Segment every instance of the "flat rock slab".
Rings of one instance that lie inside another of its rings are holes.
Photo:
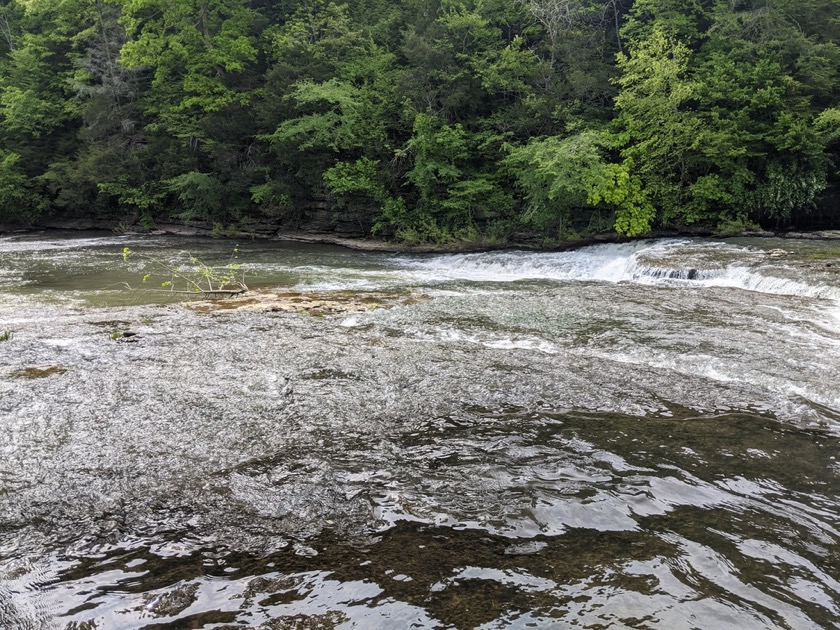
[[[789,232],[781,235],[785,238],[815,240],[840,240],[840,230],[821,230],[823,231],[800,232]]]
[[[60,365],[52,365],[45,367],[28,367],[13,371],[10,375],[13,378],[31,379],[42,378],[46,378],[55,374],[60,374],[66,372],[66,368]]]
[[[187,309],[202,313],[235,311],[302,313],[319,316],[334,314],[361,312],[400,305],[408,305],[421,303],[431,300],[428,296],[410,292],[371,291],[367,292],[352,291],[306,292],[289,291],[281,292],[249,292],[246,296],[223,299],[205,300],[184,304]]]

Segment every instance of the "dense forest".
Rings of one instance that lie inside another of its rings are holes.
[[[225,228],[264,223],[295,227],[316,201],[373,233],[413,243],[504,238],[524,229],[558,239],[611,230],[631,237],[655,229],[826,226],[840,223],[840,0],[109,0],[1,0],[0,9],[0,222],[30,224],[46,218],[94,217],[150,227],[163,220],[203,221]]]

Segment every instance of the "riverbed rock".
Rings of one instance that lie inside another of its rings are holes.
[[[28,367],[13,371],[10,376],[13,378],[18,378],[31,379],[46,378],[55,374],[60,374],[66,372],[67,370],[64,366],[58,365],[53,365],[45,367]]]
[[[840,230],[819,230],[821,231],[797,232],[788,232],[781,235],[785,238],[789,238],[813,240],[840,240]]]
[[[229,311],[274,312],[305,314],[320,316],[344,313],[355,313],[401,305],[409,305],[425,302],[431,299],[426,295],[410,292],[369,291],[365,292],[354,291],[304,292],[293,291],[273,292],[251,292],[241,297],[213,300],[205,300],[184,304],[187,309],[202,313],[215,313]]]
[[[165,592],[161,594],[156,594],[148,593],[143,596],[144,603],[141,609],[150,614],[156,617],[169,617],[176,616],[191,606],[197,599],[197,595],[199,588],[198,583],[190,583]]]

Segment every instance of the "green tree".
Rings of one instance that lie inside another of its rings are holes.
[[[619,55],[618,66],[622,73],[616,82],[621,89],[614,102],[619,114],[618,121],[619,137],[624,147],[622,155],[642,182],[647,193],[666,221],[680,219],[690,222],[701,217],[686,214],[685,189],[691,178],[690,159],[694,142],[700,130],[700,122],[689,105],[696,96],[698,86],[688,78],[688,68],[692,53],[686,46],[657,26],[646,39],[628,44],[629,53]]]
[[[271,33],[274,63],[269,72],[269,78],[285,81],[286,85],[274,84],[273,89],[285,91],[277,99],[285,106],[281,109],[265,109],[266,113],[277,121],[273,131],[262,136],[269,144],[277,162],[269,173],[287,173],[285,187],[267,183],[282,196],[304,198],[328,192],[335,201],[348,207],[366,204],[371,210],[361,219],[371,222],[390,198],[394,176],[391,166],[400,120],[400,108],[395,92],[397,77],[395,55],[383,49],[353,21],[349,5],[315,2],[299,9],[286,24]],[[299,76],[305,70],[309,76]]]
[[[797,57],[777,54],[793,41],[808,42],[790,26],[791,16],[761,7],[736,7],[720,1],[703,17],[711,22],[708,32],[701,36],[695,32],[691,48],[679,38],[676,25],[695,24],[700,5],[690,5],[682,22],[674,11],[666,12],[668,20],[657,21],[657,11],[650,10],[654,23],[649,29],[640,27],[643,7],[660,7],[669,3],[648,0],[636,6],[631,32],[645,35],[628,45],[628,54],[618,56],[620,92],[615,101],[618,112],[617,127],[623,148],[622,156],[630,161],[665,224],[682,224],[735,216],[782,222],[813,207],[827,183],[825,145],[816,129],[808,88],[796,79]]]
[[[114,216],[127,210],[110,203],[110,195],[101,194],[103,183],[131,180],[135,184],[142,184],[142,155],[146,140],[143,130],[143,115],[138,102],[141,88],[138,79],[138,71],[126,68],[119,61],[121,48],[127,41],[125,31],[119,23],[120,9],[118,5],[102,0],[86,0],[80,20],[81,30],[73,36],[73,50],[68,55],[73,67],[70,84],[77,107],[77,115],[80,126],[77,139],[78,149],[73,155],[53,162],[44,176],[55,206],[65,213],[94,212],[100,216]]]
[[[44,210],[44,199],[33,192],[26,176],[19,167],[20,155],[13,153],[7,153],[0,151],[0,221],[29,224]]]
[[[28,179],[24,188],[29,199],[22,212],[29,220],[50,209],[49,191],[45,177],[51,163],[69,158],[73,151],[78,108],[70,88],[73,69],[71,58],[74,47],[73,36],[80,30],[84,7],[83,0],[60,0],[56,2],[14,0],[2,8],[2,20],[0,24],[6,49],[0,63],[0,144],[6,151],[6,158],[14,162],[8,164],[7,173],[23,173]],[[7,184],[16,179],[7,177]]]
[[[536,139],[523,146],[507,148],[509,153],[503,165],[512,171],[525,195],[526,205],[522,220],[540,229],[556,229],[562,239],[571,228],[574,211],[584,208],[605,211],[614,217],[613,224],[617,232],[630,236],[643,234],[651,228],[655,212],[644,191],[640,180],[631,173],[632,162],[627,160],[619,164],[609,162],[609,146],[612,140],[607,133],[596,131],[585,131],[567,138],[553,137]]]
[[[130,39],[121,49],[121,62],[128,68],[148,67],[153,73],[150,89],[145,100],[146,111],[156,119],[155,125],[176,137],[195,142],[211,140],[201,123],[205,115],[221,111],[231,106],[247,104],[252,96],[237,84],[236,79],[258,56],[250,30],[256,16],[243,0],[124,0],[121,19]]]

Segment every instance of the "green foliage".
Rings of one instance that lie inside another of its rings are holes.
[[[840,108],[828,108],[820,113],[815,120],[815,127],[818,134],[822,141],[826,144],[837,142],[840,138]]]
[[[150,67],[154,72],[151,91],[147,104],[147,111],[157,116],[163,128],[180,138],[205,137],[199,122],[202,115],[220,111],[233,105],[248,103],[250,96],[232,84],[232,75],[243,72],[258,56],[249,29],[256,16],[243,0],[122,0],[122,23],[131,39],[121,48],[121,61],[128,68]]]
[[[132,258],[141,260],[142,283],[154,285],[173,294],[185,294],[201,297],[226,297],[232,295],[239,295],[249,290],[245,280],[245,271],[238,261],[239,247],[235,244],[228,262],[223,265],[209,265],[184,251],[173,260],[166,260],[147,254],[136,252],[127,247],[122,250],[123,261],[127,262]]]
[[[525,196],[526,211],[522,216],[522,220],[544,230],[553,224],[563,224],[572,208],[582,206],[586,203],[588,188],[586,178],[582,173],[606,168],[600,149],[591,134],[584,134],[569,138],[551,137],[533,140],[526,145],[518,147],[508,147],[509,154],[503,163],[515,177]]]
[[[415,117],[412,136],[407,143],[402,155],[410,156],[412,160],[412,167],[406,174],[406,179],[413,184],[419,195],[422,204],[428,211],[433,211],[433,207],[442,190],[457,182],[463,171],[459,165],[469,158],[469,146],[465,129],[460,123],[453,126],[442,123],[440,118],[419,112]]]
[[[230,238],[235,238],[239,233],[237,226],[232,224],[227,226],[219,222],[214,222],[211,231],[211,238],[217,239]]]
[[[59,79],[53,75],[49,62],[52,53],[46,45],[43,37],[31,35],[24,37],[20,48],[16,48],[9,52],[7,62],[7,72],[2,81],[2,92],[0,92],[0,111],[5,129],[12,133],[24,134],[37,138],[58,126],[66,119],[71,105],[61,98],[60,87],[56,84]]]
[[[520,98],[533,93],[533,82],[538,76],[540,70],[539,59],[534,52],[528,49],[524,38],[517,34],[509,44],[500,50],[491,50],[483,55],[470,60],[471,67],[480,79],[482,89],[489,93],[500,93],[506,97],[510,96]]]
[[[292,208],[292,201],[290,196],[286,193],[282,184],[276,181],[271,181],[253,185],[250,189],[251,197],[252,202],[259,207],[263,215],[273,218],[281,217],[289,212]]]
[[[369,99],[372,95],[368,90],[358,87],[347,81],[333,79],[324,83],[314,83],[310,81],[302,81],[296,84],[290,97],[300,107],[320,106],[321,111],[313,112],[283,122],[274,133],[266,138],[279,149],[292,145],[301,150],[324,147],[337,151],[381,145],[387,140],[376,115],[377,104]]]
[[[762,228],[756,223],[750,221],[743,216],[739,216],[732,218],[726,218],[721,220],[715,228],[714,232],[716,236],[725,237],[739,236],[747,232],[758,232]]]
[[[19,164],[21,156],[15,153],[7,153],[0,150],[0,221],[7,221],[27,224],[33,221],[44,210],[45,202],[37,194],[33,195],[28,179],[21,169]]]
[[[0,333],[0,342],[5,342],[10,341],[13,337],[13,332],[7,330]]]
[[[624,37],[630,43],[647,40],[651,35],[652,31],[687,42],[693,42],[701,38],[704,30],[708,28],[707,15],[704,9],[710,4],[724,4],[722,3],[711,3],[706,0],[635,0],[622,30]]]
[[[98,188],[101,193],[114,197],[118,202],[122,206],[139,210],[142,215],[148,215],[162,204],[167,194],[163,187],[156,182],[148,182],[138,186],[130,184],[126,177],[120,177],[116,181],[99,183]]]
[[[825,172],[804,169],[795,164],[781,164],[773,160],[767,166],[762,180],[749,198],[750,205],[747,207],[760,215],[768,216],[774,219],[789,219],[795,210],[810,209],[819,193],[827,187]]]
[[[499,239],[516,230],[543,231],[550,240],[609,226],[624,235],[641,235],[658,226],[717,225],[738,217],[768,225],[807,224],[812,208],[822,220],[839,222],[840,106],[840,23],[836,0],[409,0],[286,0],[279,2],[227,0],[5,0],[0,7],[0,221],[30,224],[46,214],[57,218],[102,217],[130,226],[172,217],[228,226],[263,220],[291,226],[307,221],[307,210],[325,207],[386,237],[415,242]]]
[[[622,156],[632,161],[634,170],[664,223],[678,225],[711,220],[739,208],[754,217],[781,223],[811,210],[828,184],[826,148],[833,138],[831,108],[815,119],[802,85],[792,76],[799,68],[775,54],[779,46],[801,38],[801,32],[791,26],[789,15],[756,13],[717,4],[714,12],[703,17],[713,23],[704,39],[684,26],[697,20],[699,6],[684,9],[689,20],[676,28],[678,8],[670,4],[671,21],[656,20],[617,62],[622,74],[616,81],[620,90],[615,102],[618,110],[617,129],[623,147]],[[651,0],[635,5],[636,20],[642,7],[662,7],[667,3]],[[785,42],[774,39],[784,32]],[[694,44],[694,51],[680,37]]]
[[[481,170],[474,165],[475,157],[499,143],[500,137],[495,134],[470,132],[462,124],[450,125],[437,116],[417,112],[414,116],[412,135],[402,148],[396,152],[397,159],[404,160],[408,166],[404,174],[405,196],[413,201],[413,207],[408,206],[405,198],[394,199],[380,183],[369,194],[379,201],[382,211],[375,228],[379,232],[391,232],[400,240],[415,242],[449,242],[469,239],[471,234],[477,234],[474,220],[500,217],[509,213],[513,207],[512,195],[503,189],[498,174]],[[370,182],[371,171],[361,182]]]
[[[389,199],[387,191],[379,179],[379,161],[363,157],[353,162],[339,162],[324,173],[324,180],[329,191],[338,197],[342,197],[357,194],[363,195],[379,203],[384,203]]]
[[[621,89],[614,103],[619,112],[618,120],[619,138],[625,144],[622,155],[640,179],[644,189],[667,220],[680,219],[687,222],[693,222],[701,217],[687,211],[682,186],[687,177],[687,155],[701,129],[698,119],[686,104],[696,97],[697,86],[686,76],[692,53],[687,46],[667,35],[664,29],[656,26],[646,39],[636,42],[630,53],[618,55],[618,66],[622,73],[616,82]]]
[[[167,190],[175,195],[180,203],[181,212],[177,216],[184,220],[206,219],[212,217],[222,204],[223,187],[220,181],[212,174],[196,172],[192,171],[164,181]]]
[[[655,213],[645,194],[641,182],[631,174],[632,161],[617,164],[608,162],[605,151],[611,139],[602,132],[585,131],[567,138],[551,137],[533,141],[523,147],[509,147],[509,154],[504,163],[516,177],[519,185],[525,193],[526,209],[522,219],[542,229],[557,225],[562,233],[574,209],[585,207],[610,209],[615,212],[615,230],[622,234],[633,236],[645,233],[650,229]]]

